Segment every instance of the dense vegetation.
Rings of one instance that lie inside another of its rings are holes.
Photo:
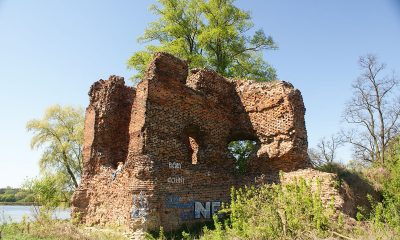
[[[228,213],[228,217],[223,221],[219,221],[214,216],[215,226],[215,230],[205,229],[202,239],[275,239],[279,238],[290,239],[302,237],[305,238],[310,238],[314,236],[327,236],[329,231],[338,231],[342,226],[344,222],[334,222],[329,220],[334,214],[333,207],[324,210],[318,191],[314,193],[304,179],[300,179],[298,182],[286,185],[267,185],[259,188],[241,189],[232,193],[232,201],[230,205],[222,211]]]
[[[0,188],[0,202],[3,203],[18,203],[22,204],[27,203],[31,203],[33,202],[32,193],[29,192],[23,189],[7,187],[8,188]]]
[[[145,50],[136,52],[128,61],[128,66],[136,71],[135,80],[140,80],[155,52],[167,52],[188,61],[190,68],[198,68],[207,67],[227,77],[244,78],[261,81],[276,80],[276,71],[263,58],[263,51],[277,49],[277,45],[270,36],[266,36],[262,29],[256,30],[253,35],[248,33],[253,29],[250,13],[236,7],[233,0],[158,0],[158,4],[152,5],[150,10],[160,18],[150,24],[138,41],[156,43],[147,45]]]

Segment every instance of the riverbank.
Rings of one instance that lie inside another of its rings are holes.
[[[0,207],[1,205],[6,206],[39,206],[33,202],[0,202]]]
[[[31,205],[26,206],[24,205],[0,205],[0,224],[9,223],[13,222],[14,223],[19,223],[27,220],[31,221],[37,218],[38,210],[37,212],[38,209]],[[70,209],[66,208],[58,208],[56,209],[55,209],[52,215],[53,220],[54,219],[59,219],[66,220],[70,219]]]

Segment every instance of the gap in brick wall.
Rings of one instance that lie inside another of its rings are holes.
[[[232,141],[228,144],[228,149],[230,153],[235,159],[235,171],[239,173],[239,174],[243,174],[246,172],[249,161],[252,155],[256,153],[258,149],[257,142],[253,140],[243,139],[242,140],[238,140]]]

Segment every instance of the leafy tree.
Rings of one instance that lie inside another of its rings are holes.
[[[0,202],[16,202],[16,199],[14,194],[4,194],[0,195]]]
[[[17,193],[18,191],[18,189],[10,188],[12,187],[7,187],[4,191],[5,194],[13,194],[13,195]]]
[[[32,131],[34,134],[30,144],[32,148],[44,147],[44,151],[39,162],[41,172],[45,174],[61,174],[67,176],[64,183],[72,189],[76,188],[82,172],[82,155],[83,133],[84,117],[82,109],[76,109],[72,107],[63,107],[56,105],[47,109],[42,119],[35,119],[28,122],[27,127],[28,131]]]
[[[271,37],[266,37],[263,30],[259,30],[251,37],[245,35],[247,31],[253,27],[249,13],[239,9],[233,5],[234,0],[210,0],[201,4],[205,16],[206,22],[199,36],[199,40],[200,44],[204,49],[207,54],[208,62],[211,68],[224,75],[230,77],[244,77],[253,78],[257,80],[275,79],[275,71],[262,60],[262,56],[258,54],[261,50],[268,49],[274,49],[277,47]]]
[[[158,20],[150,24],[143,36],[139,38],[139,42],[158,42],[158,45],[148,45],[144,51],[137,52],[128,60],[128,67],[135,69],[137,73],[133,78],[137,80],[141,78],[154,53],[160,51],[167,52],[187,60],[191,68],[200,67],[210,68],[227,77],[247,78],[261,81],[272,80],[276,78],[275,70],[262,59],[262,51],[268,49],[276,49],[277,47],[272,38],[266,36],[263,30],[257,30],[253,36],[245,35],[253,26],[250,14],[234,6],[234,0],[158,0],[159,4],[151,6],[152,12],[159,16]]]
[[[243,174],[246,172],[247,168],[247,163],[249,158],[251,154],[255,152],[257,146],[255,141],[247,140],[240,140],[236,141],[233,141],[229,143],[228,148],[230,152],[236,160],[236,170],[239,174]]]
[[[356,79],[352,85],[353,91],[353,98],[347,103],[343,117],[346,122],[355,127],[350,130],[342,133],[345,141],[353,145],[355,158],[370,163],[376,163],[385,164],[385,154],[391,140],[395,138],[400,129],[400,110],[399,79],[392,75],[385,74],[385,64],[380,63],[375,55],[367,55],[360,57],[359,62],[362,72],[358,79]]]
[[[140,79],[146,69],[148,64],[152,58],[153,53],[161,51],[168,52],[181,58],[188,60],[190,66],[202,67],[205,66],[205,60],[200,51],[197,40],[201,25],[201,14],[199,6],[200,2],[199,0],[159,0],[161,7],[157,5],[153,5],[149,8],[155,15],[159,15],[160,17],[157,22],[152,22],[138,41],[143,43],[153,41],[158,41],[160,45],[148,45],[144,51],[137,52],[128,60],[128,67],[135,69],[137,72],[133,79]]]
[[[19,188],[17,188],[19,189],[8,187],[4,189],[0,189],[0,202],[32,202],[31,197],[29,192]]]
[[[33,198],[32,200],[31,195],[29,192],[22,189],[20,189],[15,195],[16,201],[19,202],[33,202]],[[30,200],[32,201],[29,201]]]
[[[42,177],[26,181],[23,186],[24,190],[31,193],[31,197],[34,203],[44,207],[48,211],[52,211],[63,203],[68,203],[71,196],[72,192],[65,184],[65,180],[66,182],[68,177],[62,173],[58,173],[56,174],[44,174]]]

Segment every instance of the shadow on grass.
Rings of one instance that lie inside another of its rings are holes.
[[[188,239],[199,239],[203,231],[204,227],[207,227],[207,229],[214,230],[215,226],[214,227],[214,223],[211,219],[210,221],[189,225],[185,225],[180,228],[176,230],[167,232],[155,231],[151,231],[147,234],[149,234],[148,239],[161,239],[160,236],[162,233],[166,239],[171,240],[176,240],[185,239],[184,233],[188,234],[191,237]]]
[[[318,170],[324,172],[333,173],[337,175],[339,180],[339,184],[343,187],[341,189],[344,195],[349,197],[353,202],[353,209],[349,212],[352,217],[356,216],[358,207],[362,207],[368,215],[371,209],[371,203],[367,196],[370,195],[374,201],[378,201],[378,202],[382,200],[382,194],[374,188],[372,184],[359,172],[350,170],[341,164],[337,163],[329,163],[316,168]],[[342,184],[344,181],[348,187],[347,187]]]

